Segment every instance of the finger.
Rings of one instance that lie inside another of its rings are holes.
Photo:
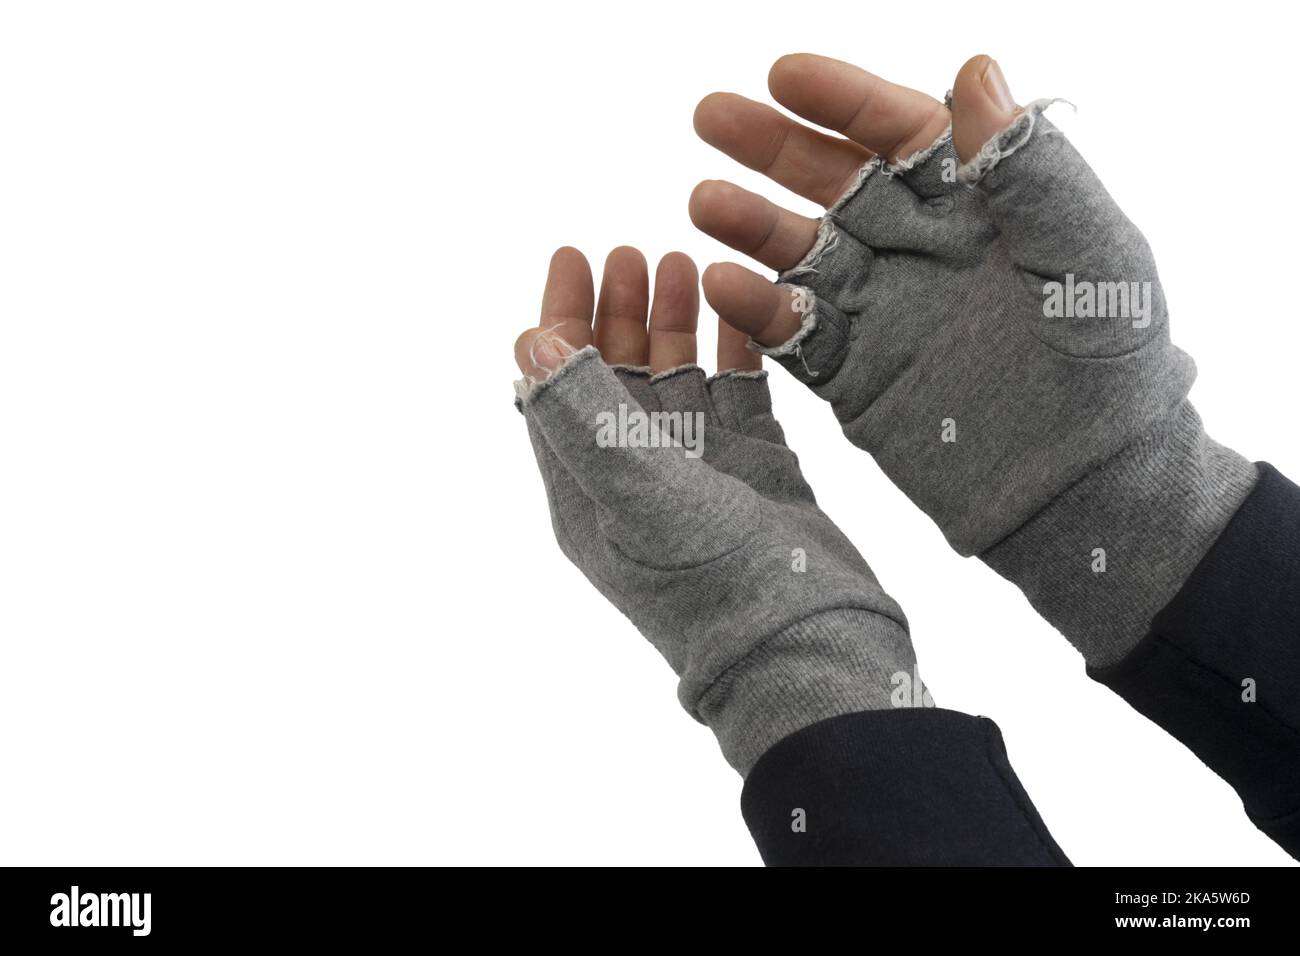
[[[941,102],[921,92],[889,82],[848,63],[810,54],[792,54],[779,58],[769,72],[769,90],[779,103],[813,123],[842,133],[871,151],[893,160],[904,158],[931,145],[945,130],[950,120],[948,111]]]
[[[802,126],[770,107],[731,93],[713,93],[703,99],[695,110],[694,127],[703,140],[748,167],[763,173],[798,194],[829,208],[855,182],[858,171],[872,156],[859,145]]]
[[[540,328],[551,330],[576,349],[592,344],[592,313],[594,306],[594,294],[592,276],[589,264],[581,252],[571,247],[562,247],[555,252],[551,259],[542,304]]]
[[[652,373],[695,362],[697,357],[696,334],[699,307],[698,275],[692,259],[681,253],[675,252],[667,255],[661,260],[656,272],[654,294],[649,323],[649,363]]]
[[[979,55],[969,60],[960,70],[954,83],[952,97],[953,111],[953,145],[961,162],[967,162],[977,154],[982,147],[1010,124],[1021,111],[1015,102],[997,63],[986,55]]]
[[[759,275],[735,263],[717,263],[708,267],[704,273],[703,286],[706,300],[727,324],[765,346],[775,347],[790,339],[801,326],[801,315],[794,307],[794,299],[789,290],[781,288]]]
[[[648,364],[648,342],[646,322],[649,299],[648,267],[644,256],[634,248],[623,246],[613,250],[606,260],[595,317],[594,342],[606,363],[642,366]]]
[[[762,368],[762,356],[748,348],[749,336],[719,317],[718,328],[717,359],[717,368],[719,372],[728,370],[757,371]]]
[[[725,181],[711,180],[701,182],[692,193],[689,204],[689,212],[692,222],[703,232],[773,269],[784,270],[797,264],[815,243],[819,221],[786,210],[758,195]]]

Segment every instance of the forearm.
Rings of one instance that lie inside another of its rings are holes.
[[[1158,428],[1076,483],[1021,528],[981,556],[990,566],[1019,586],[1037,610],[1082,652],[1091,675],[1176,737],[1237,790],[1251,820],[1292,855],[1300,857],[1300,490],[1268,465],[1257,466],[1207,437],[1191,404],[1185,402]]]
[[[1262,463],[1259,481],[1175,596],[1155,617],[1147,635],[1122,659],[1110,665],[1089,667],[1090,674],[1185,744],[1237,791],[1252,822],[1292,855],[1300,859],[1300,489],[1272,467]]]

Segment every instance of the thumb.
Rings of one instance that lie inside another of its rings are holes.
[[[953,143],[964,166],[957,174],[974,173],[969,180],[984,196],[989,216],[1004,237],[1011,262],[1031,277],[1046,277],[1058,284],[1084,280],[1087,292],[1105,288],[1107,296],[1125,289],[1147,290],[1139,315],[1129,315],[1129,306],[1097,312],[1093,321],[1040,325],[1040,334],[1057,350],[1071,355],[1097,357],[1122,355],[1165,330],[1165,308],[1150,248],[1072,144],[1040,114],[1055,100],[1035,100],[1022,109],[1016,106],[996,62],[985,55],[966,62],[953,85]],[[1050,294],[1045,282],[1042,295]]]
[[[983,146],[1006,128],[1022,110],[1016,104],[997,62],[987,55],[980,54],[968,60],[959,72],[953,86],[951,107],[952,117],[953,143],[960,162],[965,163],[971,160]]]

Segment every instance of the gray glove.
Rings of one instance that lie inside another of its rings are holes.
[[[922,703],[923,689],[899,686],[917,672],[905,618],[852,545],[819,509],[772,414],[765,373],[723,373],[707,381],[699,367],[687,366],[651,377],[645,370],[608,368],[590,346],[574,354],[548,380],[522,388],[520,400],[548,497],[556,536],[564,553],[648,638],[680,676],[679,697],[688,712],[713,729],[729,762],[744,775],[768,747],[798,729],[842,713]],[[658,427],[636,432],[637,416],[649,412],[695,416],[670,429],[682,444],[663,442]]]
[[[1191,358],[1170,343],[1165,303],[1149,246],[1063,135],[1040,114],[1048,102],[1037,101],[960,170],[948,133],[927,150],[894,165],[873,159],[850,192],[824,216],[816,244],[801,263],[782,275],[805,319],[793,339],[765,351],[830,403],[850,440],[872,454],[891,479],[935,521],[958,552],[979,555],[1008,579],[1098,667],[1118,660],[1145,634],[1151,618],[1174,594],[1249,491],[1256,477],[1254,465],[1208,438],[1187,396],[1195,371]]]

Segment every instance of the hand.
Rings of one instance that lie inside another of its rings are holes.
[[[634,249],[619,249],[610,255],[592,328],[593,289],[589,268],[577,250],[560,249],[552,260],[539,327],[521,334],[515,349],[524,378],[520,400],[549,499],[556,535],[565,553],[658,649],[681,678],[678,695],[686,709],[714,730],[730,762],[744,773],[767,748],[793,731],[839,713],[890,707],[895,675],[916,673],[903,613],[880,587],[864,560],[818,507],[774,418],[760,358],[745,347],[747,338],[724,326],[719,331],[719,363],[725,370],[709,380],[695,363],[696,275],[690,259],[674,253],[660,263],[647,329],[648,280],[644,261]],[[679,441],[669,445],[654,422],[637,434],[636,420],[656,413]]]
[[[736,264],[713,265],[704,276],[705,295],[726,322],[746,333],[831,404],[849,439],[872,454],[895,483],[934,520],[960,554],[979,554],[1016,583],[1094,664],[1115,661],[1144,634],[1154,612],[1170,599],[1251,487],[1255,471],[1243,458],[1208,441],[1186,396],[1195,372],[1190,358],[1170,343],[1165,302],[1150,249],[1072,146],[1041,114],[1047,101],[1017,107],[995,62],[978,56],[963,66],[953,86],[951,111],[937,101],[836,61],[803,55],[780,59],[769,76],[773,95],[792,111],[850,137],[834,140],[740,97],[716,94],[699,104],[695,125],[703,138],[781,183],[830,207],[821,222],[805,219],[726,183],[702,183],[691,198],[691,215],[700,229],[784,272],[778,285]],[[1122,574],[1098,574],[1089,563],[1105,553],[1122,562]]]

